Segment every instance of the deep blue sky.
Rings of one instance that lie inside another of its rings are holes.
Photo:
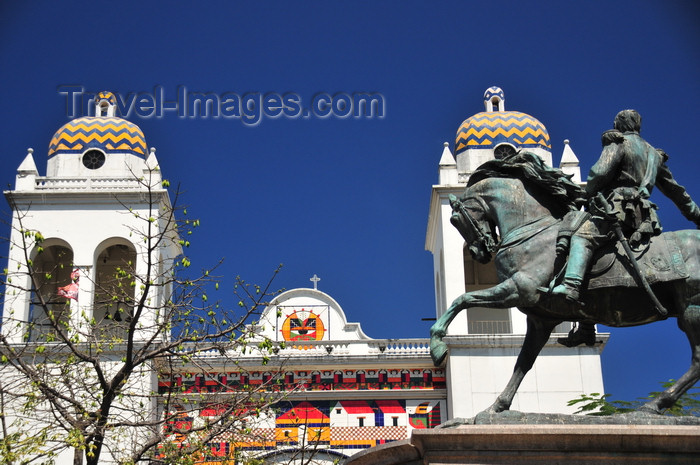
[[[14,172],[30,146],[43,175],[49,139],[67,119],[65,99],[56,89],[62,85],[81,85],[88,91],[150,92],[159,84],[172,99],[178,86],[215,93],[296,92],[307,102],[318,92],[380,92],[386,100],[384,119],[292,118],[265,119],[253,128],[235,119],[181,119],[171,112],[163,118],[128,117],[143,129],[149,146],[155,146],[164,175],[184,188],[190,214],[203,220],[190,252],[195,265],[207,266],[226,256],[222,273],[230,284],[237,273],[254,282],[263,282],[278,263],[286,264],[276,287],[310,286],[309,278],[316,272],[322,279],[318,286],[342,305],[350,321],[359,321],[367,334],[374,338],[427,337],[429,325],[420,318],[434,316],[432,260],[424,245],[431,184],[437,181],[437,167],[444,140],[453,144],[455,131],[463,120],[482,109],[483,90],[497,84],[506,92],[506,109],[524,111],[540,119],[548,128],[557,165],[565,139],[570,139],[585,174],[600,154],[600,136],[621,108],[636,108],[643,116],[643,136],[669,153],[672,172],[699,199],[697,132],[700,122],[700,34],[698,5],[693,1],[457,2],[149,2],[2,2],[0,8],[0,130],[5,168],[1,183],[14,183]],[[657,388],[659,381],[680,376],[689,362],[688,342],[672,321],[640,328],[615,330],[603,356],[606,390],[628,400]],[[657,196],[666,230],[691,227],[672,206]]]

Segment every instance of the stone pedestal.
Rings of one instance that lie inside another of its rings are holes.
[[[575,425],[547,424],[487,424],[483,425],[466,425],[453,428],[429,430],[415,430],[410,439],[382,445],[362,452],[348,459],[345,465],[424,465],[517,464],[577,465],[588,464],[700,464],[700,426],[656,425],[579,424]]]

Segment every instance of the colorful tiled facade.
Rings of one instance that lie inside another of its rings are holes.
[[[232,457],[265,458],[271,463],[287,463],[287,457],[277,457],[281,450],[288,454],[313,451],[317,456],[312,463],[333,463],[328,457],[344,458],[363,449],[409,437],[412,430],[432,428],[447,420],[445,368],[433,366],[429,356],[427,340],[390,341],[366,337],[357,323],[348,323],[340,306],[328,294],[312,289],[294,289],[279,296],[261,315],[257,333],[280,345],[280,350],[264,365],[261,358],[252,355],[242,356],[237,370],[200,370],[183,368],[173,377],[170,370],[159,381],[159,394],[164,397],[175,392],[183,401],[181,408],[171,403],[170,408],[183,414],[173,426],[174,433],[195,423],[219,420],[231,408],[220,401],[239,392],[253,392],[267,398],[277,397],[272,408],[263,411],[250,407],[256,413],[249,418],[249,435],[223,434],[207,445],[205,461],[211,464],[224,462]],[[215,368],[217,363],[214,355],[209,363]]]

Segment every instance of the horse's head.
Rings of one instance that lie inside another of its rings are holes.
[[[478,262],[484,264],[489,262],[492,257],[492,253],[496,250],[497,246],[496,236],[493,224],[489,220],[486,215],[486,207],[481,199],[477,197],[472,197],[461,200],[450,194],[449,199],[453,212],[450,221],[457,229],[465,240],[471,255]]]

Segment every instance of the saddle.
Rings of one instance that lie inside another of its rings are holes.
[[[640,250],[633,251],[636,260],[649,284],[685,279],[689,277],[679,246],[673,233],[671,232],[652,237],[648,245]],[[612,287],[636,287],[635,271],[620,242],[616,241],[604,245],[598,249],[594,255],[591,269],[587,275],[584,284],[584,288],[593,289]]]

